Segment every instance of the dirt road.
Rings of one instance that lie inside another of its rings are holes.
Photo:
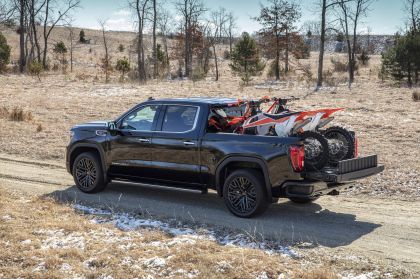
[[[307,205],[296,205],[285,200],[271,206],[265,215],[250,220],[237,218],[231,215],[224,206],[223,201],[214,193],[203,195],[197,193],[164,188],[155,188],[145,185],[136,185],[125,183],[111,183],[103,193],[92,195],[84,194],[76,189],[71,177],[58,162],[32,161],[0,153],[0,186],[39,195],[55,195],[63,200],[110,206],[123,210],[134,211],[164,218],[175,218],[238,230],[244,230],[251,233],[288,242],[304,241],[314,243],[330,249],[349,249],[355,252],[381,259],[385,262],[400,264],[420,272],[420,202],[391,201],[368,198],[350,198],[342,196],[334,197],[329,196],[320,198],[316,203]]]

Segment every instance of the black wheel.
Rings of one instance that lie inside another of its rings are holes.
[[[237,170],[228,176],[225,182],[223,190],[223,195],[227,208],[235,215],[244,218],[248,218],[263,213],[268,208],[269,204],[266,193],[263,176],[258,172],[254,170]]]
[[[334,126],[327,129],[323,132],[324,136],[328,139],[330,154],[329,159],[331,163],[335,164],[342,160],[350,159],[354,157],[355,148],[354,137],[352,133],[348,130],[342,127]]]
[[[294,197],[290,197],[289,200],[295,203],[304,204],[310,203],[318,199],[320,197],[310,197],[306,198]]]
[[[86,193],[94,193],[102,191],[106,187],[107,183],[105,181],[103,172],[100,161],[96,154],[89,152],[78,155],[74,162],[73,167],[73,176],[76,186],[82,191]]]
[[[328,163],[329,157],[329,150],[328,141],[321,133],[314,131],[306,131],[298,135],[304,140],[305,158],[305,170],[317,170],[321,169]]]

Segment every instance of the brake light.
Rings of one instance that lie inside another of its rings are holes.
[[[354,158],[357,158],[358,156],[358,150],[359,142],[357,137],[355,135],[354,140]]]
[[[305,155],[303,146],[291,146],[290,149],[290,156],[292,167],[295,172],[302,172],[304,167],[304,155]]]

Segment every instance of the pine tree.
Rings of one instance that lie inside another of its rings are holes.
[[[261,62],[261,60],[258,48],[256,42],[248,33],[244,32],[232,51],[230,67],[232,71],[240,75],[245,84],[247,85],[251,79],[251,76],[255,76],[261,73],[264,68],[265,68],[265,64]]]
[[[0,31],[0,72],[4,71],[4,70],[9,62],[10,58],[10,53],[11,49],[9,45],[8,46],[7,41],[3,34]]]

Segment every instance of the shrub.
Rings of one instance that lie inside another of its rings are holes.
[[[337,59],[333,58],[331,58],[331,62],[333,65],[335,73],[336,72],[346,72],[348,69],[348,64],[341,61]]]
[[[358,56],[357,57],[358,61],[362,63],[363,66],[365,66],[369,64],[370,57],[367,52],[366,50],[362,50],[361,54]]]
[[[29,121],[33,120],[33,116],[31,112],[26,112],[21,108],[16,107],[14,108],[10,111],[6,107],[2,107],[1,109],[0,107],[0,117],[5,118],[11,121],[19,121],[17,122],[24,121]]]
[[[85,33],[84,30],[81,30],[79,33],[79,42],[82,43],[86,43]]]
[[[123,81],[126,71],[127,73],[130,69],[130,65],[126,57],[122,58],[124,59],[118,59],[116,65],[116,71],[117,69],[120,73],[121,71],[121,78]]]
[[[202,80],[206,77],[206,75],[204,69],[202,67],[198,66],[199,67],[195,67],[192,72],[192,81],[195,82]]]
[[[417,102],[420,101],[420,92],[413,92],[412,95],[413,101]]]
[[[229,50],[225,50],[223,53],[223,57],[224,59],[229,60],[231,56],[231,54]]]
[[[36,61],[32,61],[28,66],[28,70],[31,75],[33,75],[37,76],[40,81],[40,75],[44,68],[43,67],[42,63]]]
[[[124,48],[125,50],[124,46],[125,45],[119,44],[118,49],[119,52],[124,52]]]
[[[10,54],[11,48],[7,43],[7,41],[3,34],[0,31],[0,73],[4,71],[5,70],[7,65],[9,62],[10,58]]]
[[[6,26],[4,27],[10,28],[14,28],[16,27],[16,23],[14,19],[8,19],[6,20],[2,23]]]

